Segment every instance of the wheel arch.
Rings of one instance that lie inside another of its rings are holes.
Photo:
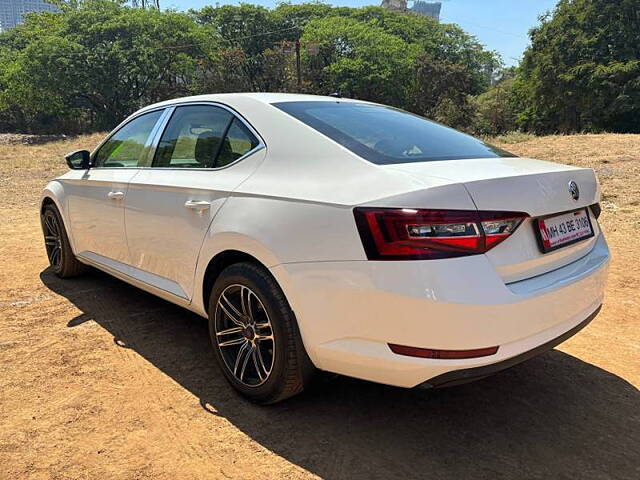
[[[203,269],[202,281],[196,284],[196,290],[200,285],[201,291],[194,294],[192,306],[191,310],[207,318],[208,316],[209,300],[214,283],[225,268],[231,265],[242,262],[248,262],[262,267],[275,282],[277,286],[281,289],[287,302],[293,313],[293,317],[299,332],[303,347],[307,355],[311,357],[311,362],[315,364],[310,353],[309,347],[302,324],[296,313],[296,309],[292,302],[296,298],[292,298],[289,290],[288,279],[280,276],[277,269],[269,268],[277,265],[273,263],[270,263],[264,259],[241,250],[229,248],[225,250],[220,251],[212,257]],[[197,305],[198,302],[202,302],[202,305]]]
[[[215,282],[225,268],[234,264],[244,262],[253,263],[262,267],[273,276],[270,272],[268,267],[256,257],[240,250],[229,249],[220,252],[210,259],[204,271],[202,283],[202,299],[204,311],[208,313],[209,302],[211,291]]]
[[[49,205],[54,205],[57,209],[62,219],[63,225],[72,250],[75,255],[76,251],[71,225],[64,204],[65,192],[63,187],[60,182],[54,180],[47,185],[41,194],[38,213],[42,215],[45,207]]]
[[[45,195],[47,196],[43,196],[43,197],[40,204],[40,214],[44,214],[44,209],[49,205],[54,205],[59,211],[59,209],[56,203],[51,197],[52,196]]]
[[[45,207],[52,204],[56,206],[56,207],[62,216],[65,212],[60,203],[60,197],[64,195],[63,187],[54,181],[52,181],[46,186],[41,195],[39,206],[39,213],[42,214]]]

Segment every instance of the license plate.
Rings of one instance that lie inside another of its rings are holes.
[[[543,218],[537,220],[537,234],[540,247],[543,253],[549,252],[594,236],[593,228],[589,217],[588,210],[585,208],[579,210]]]

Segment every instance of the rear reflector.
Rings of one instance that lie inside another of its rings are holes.
[[[445,350],[429,349],[405,346],[393,344],[389,344],[390,348],[395,354],[413,357],[437,359],[463,359],[476,358],[488,356],[495,354],[498,350],[498,346],[479,349],[467,350]]]
[[[440,210],[383,208],[355,207],[354,212],[356,222],[368,259],[379,260],[442,259],[483,253],[496,246],[510,236],[529,214],[520,212]]]

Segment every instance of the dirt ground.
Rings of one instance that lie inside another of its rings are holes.
[[[63,282],[48,272],[36,205],[45,181],[64,171],[62,154],[75,148],[95,146],[99,135],[35,145],[0,144],[0,375],[0,478],[101,478],[340,479],[409,478],[450,479],[482,478],[581,479],[640,479],[640,135],[591,135],[539,138],[502,146],[519,154],[596,168],[604,191],[602,222],[614,255],[603,312],[589,327],[556,349],[497,376],[448,390],[425,392],[397,389],[341,377],[323,388],[271,407],[257,407],[235,396],[213,364],[203,319],[98,272]]]

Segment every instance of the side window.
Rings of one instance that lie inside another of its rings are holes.
[[[218,107],[202,105],[177,107],[171,118],[167,127],[164,132],[158,145],[152,167],[195,168],[205,168],[214,166],[217,155],[222,148],[224,135],[233,119],[233,115],[226,110]]]
[[[106,141],[97,153],[94,162],[97,167],[106,167],[110,168],[119,167],[136,167],[144,160],[143,156],[146,154],[145,144],[150,134],[158,120],[162,114],[163,109],[139,116],[121,128]]]
[[[256,147],[260,143],[257,139],[245,125],[235,117],[228,130],[228,132],[218,157],[215,163],[216,168],[228,165],[244,155]]]
[[[177,107],[158,145],[152,167],[195,168],[216,168],[226,166],[244,155],[258,145],[259,141],[242,122],[225,109],[213,106],[203,105]]]

